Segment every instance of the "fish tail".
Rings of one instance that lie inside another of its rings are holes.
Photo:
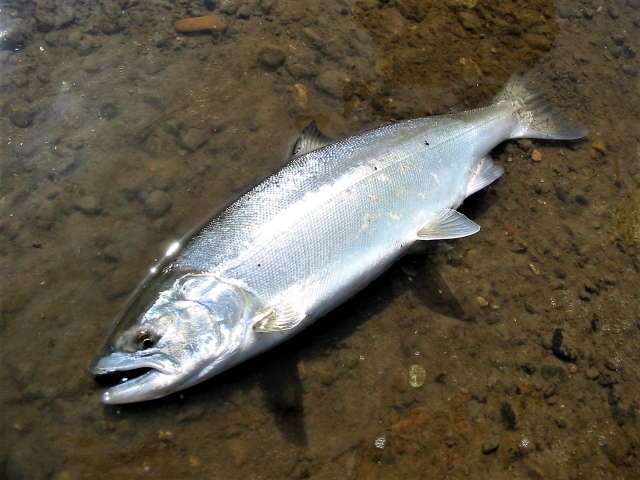
[[[588,135],[588,130],[575,121],[559,112],[535,90],[527,88],[526,84],[529,80],[529,75],[514,74],[496,98],[496,102],[510,102],[514,108],[519,120],[518,124],[512,133],[510,138],[534,138],[567,140],[580,138]]]

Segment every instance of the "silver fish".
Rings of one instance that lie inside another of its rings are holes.
[[[155,399],[194,385],[286,340],[368,284],[417,241],[452,239],[475,234],[481,227],[455,210],[465,198],[496,180],[504,170],[493,163],[488,153],[503,140],[518,138],[577,139],[588,134],[583,127],[556,114],[540,96],[525,87],[526,79],[516,74],[489,107],[455,114],[401,121],[337,141],[326,138],[312,124],[300,135],[291,162],[214,217],[205,227],[183,245],[176,244],[154,276],[143,283],[115,321],[108,338],[88,368],[95,375],[137,370],[132,377],[105,391],[102,401],[113,404]]]

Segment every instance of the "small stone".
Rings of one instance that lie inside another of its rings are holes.
[[[185,409],[178,414],[176,418],[178,422],[186,422],[198,420],[202,416],[204,412],[204,407],[200,406],[190,406]]]
[[[583,301],[588,302],[592,299],[591,298],[589,294],[585,292],[581,292],[578,294],[578,298]]]
[[[295,83],[292,88],[293,93],[294,101],[297,106],[301,108],[306,108],[308,100],[307,89],[305,85],[299,83]]]
[[[401,393],[407,392],[408,387],[408,373],[404,368],[400,367],[394,372],[393,380],[395,388]]]
[[[594,367],[590,368],[585,371],[585,377],[590,380],[596,380],[600,375],[600,373],[598,369]]]
[[[222,0],[220,3],[220,11],[225,14],[228,15],[235,15],[239,7],[239,0]]]
[[[412,365],[409,370],[409,384],[414,388],[419,388],[425,383],[426,379],[426,372],[424,368],[418,365]]]
[[[540,162],[542,159],[542,154],[539,150],[535,149],[534,149],[531,154],[531,159],[535,162]]]
[[[526,373],[530,375],[534,374],[537,370],[537,367],[531,363],[529,361],[522,366],[522,368]]]
[[[564,279],[567,277],[567,273],[566,272],[563,268],[559,267],[555,267],[554,269],[554,273],[558,279]]]
[[[488,455],[492,453],[496,452],[499,447],[500,441],[499,437],[496,435],[492,435],[490,439],[482,444],[481,448],[484,455]]]
[[[552,340],[552,350],[554,354],[563,360],[574,361],[577,359],[577,351],[571,347],[570,340],[568,343],[563,329],[558,328],[554,332]]]
[[[316,82],[317,87],[337,99],[343,100],[343,90],[347,81],[346,75],[345,75],[339,71],[333,70],[325,70],[317,77]]]
[[[546,38],[545,36],[531,33],[524,33],[522,36],[522,40],[532,48],[538,50],[542,51],[546,51],[552,46],[552,41]]]
[[[574,374],[578,372],[578,368],[576,364],[570,363],[569,365],[568,363],[567,369],[570,374]]]
[[[37,8],[35,12],[35,18],[38,29],[43,32],[47,32],[53,29],[55,25],[55,18],[52,14],[47,11],[43,9],[39,9]]]
[[[619,367],[618,363],[611,359],[606,359],[604,363],[604,366],[608,369],[612,371],[617,371]]]
[[[171,440],[172,440],[173,436],[172,432],[167,430],[163,430],[161,428],[158,432],[158,439],[161,441],[167,442]]]
[[[601,372],[600,375],[597,380],[597,383],[602,386],[605,387],[618,383],[618,381],[611,373],[607,372]]]
[[[509,430],[515,430],[517,422],[516,414],[512,407],[510,403],[506,401],[502,401],[500,405],[500,414],[502,422],[506,424],[506,428]]]
[[[168,194],[160,190],[153,190],[146,198],[144,203],[147,214],[152,217],[156,218],[161,217],[169,211],[172,205],[171,199]]]
[[[582,206],[588,206],[588,200],[586,196],[581,194],[579,194],[574,197],[575,202]]]
[[[248,19],[251,17],[252,11],[250,6],[248,5],[242,5],[238,10],[236,13],[236,16],[241,19]]]
[[[566,6],[559,6],[561,5],[557,6],[557,11],[560,18],[565,19],[569,19],[573,17],[574,16],[573,12],[570,7]]]
[[[55,28],[58,29],[63,28],[67,26],[73,22],[75,18],[75,10],[72,6],[68,5],[59,5],[56,10],[55,23]]]
[[[487,307],[489,303],[488,302],[487,300],[480,296],[479,295],[476,299],[477,302],[480,307]]]
[[[207,142],[208,138],[206,134],[203,130],[196,128],[190,128],[181,133],[178,140],[179,145],[183,148],[190,152],[194,152],[204,145]]]
[[[113,102],[107,101],[100,104],[100,116],[110,119],[116,117],[119,112],[117,105]]]
[[[555,405],[559,400],[559,396],[557,395],[553,395],[545,399],[546,403],[551,406],[551,405]]]
[[[9,110],[9,118],[14,125],[21,128],[25,128],[31,126],[33,122],[36,112],[35,108],[28,105],[23,105],[20,104],[12,106]]]
[[[554,395],[555,395],[556,391],[557,388],[555,384],[550,384],[543,390],[543,394],[544,398],[548,398]]]
[[[92,57],[89,58],[83,62],[81,66],[82,70],[88,73],[95,73],[99,72],[101,68],[101,63],[95,58],[91,58]]]
[[[284,64],[286,59],[286,55],[285,51],[279,48],[273,47],[263,47],[259,52],[259,59],[262,65],[270,69],[276,69]]]
[[[86,195],[79,198],[74,202],[74,206],[86,215],[92,216],[99,214],[102,210],[102,206],[100,201],[95,197],[90,195]]]
[[[174,29],[179,33],[191,33],[204,31],[223,32],[226,30],[227,26],[226,22],[223,17],[216,15],[209,15],[205,16],[195,17],[177,20],[174,24]]]
[[[458,14],[458,19],[462,27],[466,30],[472,33],[477,31],[482,28],[482,23],[476,14],[471,11],[465,10],[461,10]]]
[[[558,427],[558,428],[563,429],[567,427],[567,424],[565,420],[561,418],[557,419],[556,418],[555,422]]]

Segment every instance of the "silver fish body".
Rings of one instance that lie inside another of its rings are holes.
[[[233,203],[183,246],[179,252],[140,292],[118,317],[109,336],[89,367],[95,375],[145,368],[149,371],[109,389],[102,398],[105,403],[125,403],[157,398],[182,389],[210,377],[285,340],[364,287],[418,240],[452,239],[476,233],[480,227],[455,210],[466,197],[497,179],[503,171],[487,155],[496,145],[510,138],[540,138],[573,139],[586,135],[585,129],[554,114],[547,104],[525,88],[523,78],[514,76],[491,106],[462,113],[401,121],[332,143],[310,126],[298,140],[299,153],[282,169]]]

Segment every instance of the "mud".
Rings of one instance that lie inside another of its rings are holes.
[[[9,479],[152,478],[313,478],[341,479],[434,478],[637,478],[639,474],[640,343],[638,207],[640,180],[640,3],[636,0],[561,2],[446,0],[290,2],[229,0],[184,2],[127,0],[92,2],[15,0],[0,2],[0,356],[0,477]],[[531,71],[534,84],[550,101],[590,128],[589,138],[575,142],[518,141],[501,144],[492,155],[507,170],[501,179],[467,200],[461,210],[483,228],[477,235],[455,241],[450,251],[407,256],[355,297],[282,346],[198,386],[158,401],[109,408],[98,403],[103,386],[85,370],[110,322],[140,280],[171,243],[285,163],[299,131],[313,118],[329,137],[344,136],[394,120],[484,106],[514,71]],[[177,34],[173,22],[206,14],[221,18],[227,30]],[[426,382],[413,388],[408,373],[414,364],[426,371]]]

